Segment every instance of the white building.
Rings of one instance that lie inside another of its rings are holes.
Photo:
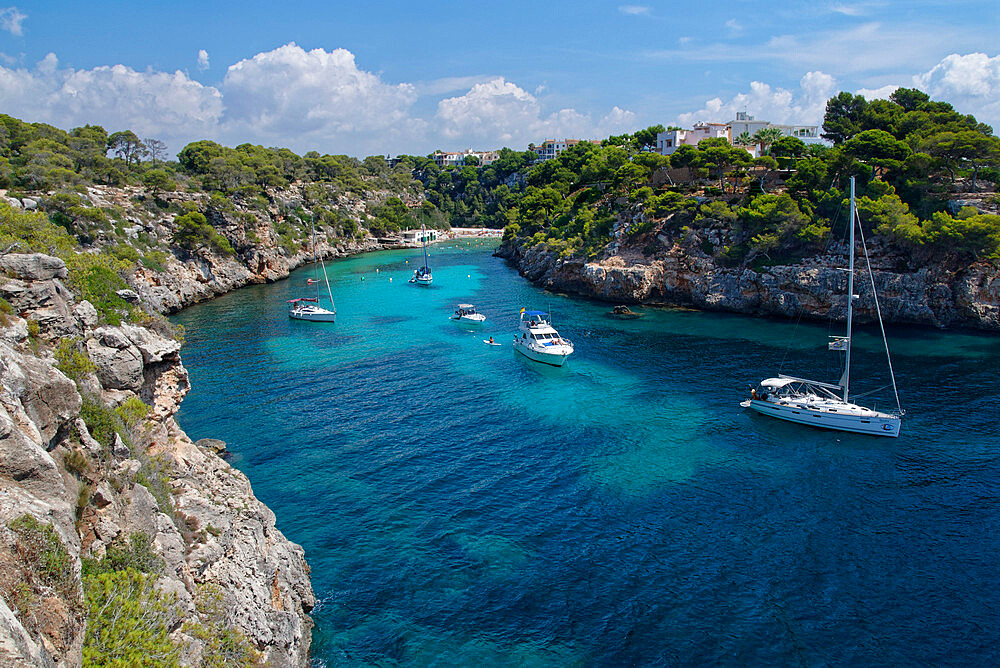
[[[731,140],[734,140],[745,132],[751,136],[760,130],[767,128],[778,128],[784,136],[797,137],[807,144],[814,143],[822,143],[819,134],[819,126],[811,125],[796,125],[774,124],[767,121],[759,121],[745,112],[736,112],[736,119],[730,122]],[[759,146],[747,146],[746,148],[754,157],[758,156]]]
[[[723,123],[700,122],[695,124],[691,130],[671,130],[657,134],[657,142],[655,151],[663,155],[670,155],[681,145],[697,146],[700,141],[711,138],[723,137],[730,141],[729,126]]]
[[[699,122],[690,130],[674,130],[658,133],[655,151],[664,155],[670,155],[681,145],[697,146],[700,141],[710,138],[724,137],[731,143],[744,132],[752,136],[763,128],[777,128],[786,136],[796,137],[807,143],[820,143],[819,127],[814,125],[795,125],[773,124],[767,121],[759,121],[745,112],[737,112],[736,119],[728,123],[715,123]],[[760,146],[746,146],[746,150],[756,157]]]
[[[561,141],[553,139],[546,139],[539,146],[529,145],[528,149],[535,152],[537,156],[536,161],[546,161],[554,158],[564,151],[582,142],[588,141],[595,144],[600,144],[600,140],[591,140],[565,139]]]
[[[422,236],[422,230],[417,229],[411,230],[403,230],[400,234],[403,243],[408,244],[421,244],[425,241],[430,243],[438,239],[438,230],[434,229],[425,229]]]
[[[468,156],[474,156],[479,159],[479,164],[483,166],[489,165],[499,157],[499,151],[475,151],[470,148],[463,151],[456,151],[450,152],[436,151],[430,156],[439,167],[451,167],[464,165]]]

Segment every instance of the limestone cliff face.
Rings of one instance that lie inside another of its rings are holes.
[[[177,342],[147,328],[132,325],[98,326],[96,310],[87,301],[75,302],[60,279],[66,275],[65,265],[55,257],[6,255],[0,261],[7,276],[0,279],[0,292],[14,312],[0,314],[0,595],[0,665],[80,666],[85,624],[80,560],[98,558],[135,535],[145,536],[163,566],[156,587],[174,596],[180,613],[171,629],[186,665],[199,665],[206,642],[184,624],[205,615],[194,603],[206,584],[222,594],[222,619],[211,620],[217,627],[238,629],[269,666],[307,666],[311,624],[309,613],[315,603],[302,548],[286,539],[276,527],[273,513],[254,497],[249,480],[211,450],[192,443],[173,418],[189,386]],[[128,425],[128,433],[91,433],[94,412],[137,405],[136,398],[148,407],[148,414]],[[65,551],[68,567],[53,575],[33,562],[31,536],[52,531]],[[66,350],[86,351],[93,365],[78,365],[67,378]]]
[[[723,266],[701,249],[719,242],[719,238],[692,232],[673,242],[660,237],[661,251],[649,256],[626,244],[616,246],[612,252],[596,260],[560,259],[543,244],[527,247],[516,241],[507,241],[496,251],[530,280],[551,289],[568,291],[612,302],[662,304],[759,315],[845,319],[847,279],[841,268],[847,266],[846,247],[834,247],[826,254],[793,265],[773,266],[763,270]],[[1000,332],[1000,271],[984,261],[953,272],[937,266],[909,270],[879,259],[879,247],[872,248],[873,274],[884,321],[942,327],[967,327]],[[870,282],[859,278],[854,285],[858,297],[855,313],[859,322],[873,321],[876,317]]]

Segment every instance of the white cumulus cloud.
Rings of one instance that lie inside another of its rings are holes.
[[[56,56],[50,53],[32,69],[12,69],[0,66],[0,99],[4,100],[4,112],[31,122],[45,122],[66,129],[85,124],[100,124],[110,131],[131,129],[143,137],[155,137],[168,142],[184,141],[193,135],[206,136],[214,132],[223,111],[220,91],[194,81],[182,72],[137,71],[122,65],[104,66],[87,69],[60,68]]]
[[[410,83],[388,84],[377,75],[358,68],[353,53],[344,49],[307,51],[292,43],[241,61],[229,67],[222,84],[225,101],[225,135],[238,142],[254,136],[259,141],[282,141],[294,149],[327,152],[375,150],[382,152],[391,149],[392,141],[423,131],[423,123],[409,115],[409,109],[417,98],[415,87]]]
[[[199,49],[197,56],[197,61],[198,69],[202,71],[209,69],[210,65],[209,54],[205,49]]]
[[[913,78],[914,85],[930,95],[933,99],[946,101],[952,104],[958,111],[975,115],[979,121],[988,123],[996,128],[1000,125],[1000,55],[991,57],[982,53],[950,54],[928,71]]]
[[[521,150],[530,142],[538,143],[547,138],[602,138],[612,134],[634,129],[635,113],[615,107],[596,122],[590,115],[571,108],[545,113],[540,102],[535,96],[500,76],[490,81],[474,85],[465,95],[442,99],[438,104],[437,118],[441,135],[447,140],[493,147],[507,146]]]
[[[17,7],[13,6],[12,7],[0,8],[0,29],[8,32],[15,36],[19,36],[23,35],[23,21],[28,18],[27,15],[19,11]]]

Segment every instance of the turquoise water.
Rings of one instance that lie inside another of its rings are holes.
[[[335,325],[287,320],[284,301],[303,292],[310,267],[277,284],[249,287],[185,311],[172,319],[188,328],[183,355],[193,384],[178,419],[191,438],[222,438],[287,537],[304,545],[318,599],[312,655],[319,665],[563,666],[568,665],[989,665],[998,660],[996,583],[1000,542],[1000,431],[996,424],[1000,337],[890,327],[891,342],[906,415],[899,440],[818,431],[746,413],[737,406],[750,384],[779,371],[835,381],[839,356],[825,351],[827,336],[841,328],[680,310],[647,310],[640,321],[608,318],[609,305],[542,292],[490,254],[492,246],[468,242],[436,245],[432,250],[433,288],[406,284],[421,251],[394,251],[355,257],[328,265],[339,317]],[[555,326],[577,346],[565,368],[546,367],[514,353],[510,345],[520,306],[552,311]],[[862,329],[856,340],[853,390],[863,392],[887,384],[877,331]],[[447,320],[459,301],[473,302],[490,319],[478,332]],[[890,398],[883,389],[871,398],[888,408]],[[501,347],[481,343],[492,334]]]

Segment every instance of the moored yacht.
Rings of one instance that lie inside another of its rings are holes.
[[[288,314],[290,318],[302,320],[321,322],[334,322],[336,318],[336,313],[323,307],[318,304],[318,298],[298,298],[287,301],[290,305]]]
[[[433,281],[432,273],[428,265],[428,259],[426,247],[427,236],[423,225],[421,225],[421,236],[423,248],[424,263],[423,266],[415,270],[413,276],[409,279],[409,283],[425,286],[430,286]]]
[[[845,353],[844,370],[839,382],[835,384],[804,379],[782,374],[761,381],[758,388],[752,389],[750,398],[740,403],[742,407],[754,410],[761,414],[788,421],[835,430],[898,438],[903,412],[900,405],[877,297],[875,293],[875,284],[861,226],[856,210],[854,177],[850,178],[850,192],[849,265],[847,271],[846,316],[846,336],[834,336],[827,346],[832,350]],[[891,382],[896,401],[896,411],[884,412],[850,402],[850,380],[852,341],[853,302],[859,297],[854,294],[855,252],[855,229],[860,232],[875,308],[882,335]]]
[[[316,285],[316,297],[298,298],[287,300],[289,305],[288,318],[317,322],[335,322],[336,316],[336,311],[322,255],[317,253],[316,249],[314,224],[310,216],[311,234],[314,260],[318,260],[319,264],[322,269],[323,277],[330,303],[330,309],[325,308],[320,305],[320,283],[318,278],[309,278],[306,285]]]
[[[520,314],[520,323],[518,333],[513,342],[514,349],[532,360],[556,366],[562,366],[569,355],[573,353],[574,349],[572,342],[560,336],[558,332],[552,327],[549,314],[539,311],[528,311],[522,308]]]

